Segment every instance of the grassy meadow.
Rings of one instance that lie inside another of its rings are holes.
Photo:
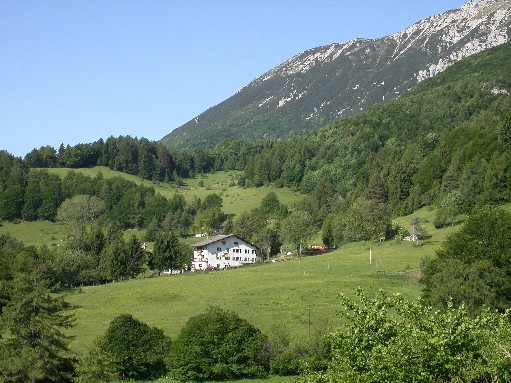
[[[270,191],[274,191],[282,203],[289,205],[296,200],[302,198],[301,193],[294,192],[288,188],[276,188],[271,186],[267,186],[258,188],[241,188],[236,186],[240,172],[234,171],[223,171],[210,174],[200,175],[191,179],[185,179],[183,185],[178,186],[174,183],[166,183],[144,180],[136,176],[112,170],[106,167],[99,166],[92,168],[82,168],[78,169],[60,168],[52,168],[47,171],[63,177],[70,171],[79,172],[94,178],[98,173],[102,173],[103,177],[107,178],[111,178],[119,176],[139,184],[154,188],[159,193],[163,196],[170,198],[177,192],[182,193],[187,201],[190,202],[196,197],[204,200],[207,195],[214,193],[219,194],[223,200],[223,211],[227,214],[237,215],[244,211],[249,211],[258,207],[266,194]]]
[[[420,295],[420,266],[425,257],[435,257],[435,252],[450,233],[458,230],[459,226],[436,230],[432,224],[435,213],[433,209],[425,208],[407,217],[400,217],[393,220],[409,230],[412,218],[419,217],[431,236],[418,246],[406,241],[391,240],[380,244],[365,242],[344,245],[328,253],[300,258],[279,258],[274,261],[239,269],[156,277],[142,277],[122,282],[80,288],[66,292],[66,299],[72,306],[72,312],[76,319],[76,326],[69,331],[75,337],[70,346],[80,357],[86,353],[94,340],[105,332],[111,320],[119,314],[128,313],[147,324],[161,328],[172,338],[176,338],[181,329],[191,317],[203,312],[210,304],[234,311],[267,334],[277,331],[286,331],[297,340],[306,339],[310,333],[326,332],[338,327],[342,319],[336,314],[339,308],[338,293],[353,295],[359,286],[371,294],[383,289],[390,293],[400,293],[409,299]],[[169,197],[180,191],[189,202],[195,197],[204,198],[211,193],[217,193],[223,197],[225,213],[234,215],[258,207],[263,197],[271,190],[276,192],[281,202],[289,205],[302,196],[290,190],[269,187],[246,189],[235,186],[238,174],[234,172],[220,172],[187,180],[185,185],[178,187],[172,184],[155,183],[97,166],[97,168],[75,170],[94,177],[100,171],[104,177],[121,176],[154,188],[163,195]],[[8,232],[28,245],[58,245],[65,236],[61,226],[50,222],[23,222],[0,224],[0,234]],[[276,377],[264,381],[271,383],[288,383],[293,379]],[[54,173],[65,175],[69,169],[49,169]],[[130,229],[125,236],[130,236],[134,233],[141,238],[143,233]],[[186,238],[187,243],[195,243],[195,238]],[[312,242],[320,243],[320,234]]]
[[[72,332],[76,337],[71,346],[79,354],[85,352],[95,338],[104,332],[113,318],[122,313],[128,313],[152,326],[161,327],[170,337],[175,338],[189,318],[203,312],[210,304],[229,310],[233,310],[267,334],[284,327],[294,338],[301,339],[308,336],[309,332],[330,330],[339,325],[341,319],[336,315],[339,306],[337,297],[341,291],[351,296],[359,286],[371,293],[383,289],[391,293],[401,293],[410,299],[421,293],[418,279],[420,263],[425,256],[433,256],[440,243],[432,240],[418,247],[409,242],[390,241],[380,244],[359,243],[346,245],[331,252],[299,259],[295,258],[255,265],[241,269],[135,279],[123,282],[77,289],[68,293],[67,300],[75,307],[76,325]],[[371,245],[372,263],[368,262]]]
[[[0,235],[9,233],[18,240],[29,246],[40,246],[44,245],[53,246],[59,245],[61,241],[65,238],[63,227],[55,223],[47,221],[35,221],[31,222],[0,222]]]

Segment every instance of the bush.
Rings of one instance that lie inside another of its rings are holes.
[[[105,334],[97,340],[81,367],[81,381],[86,382],[121,380],[134,380],[155,379],[164,375],[167,371],[167,362],[171,344],[170,338],[164,335],[163,331],[155,327],[150,327],[146,324],[139,321],[128,314],[122,314],[113,319]]]
[[[269,368],[269,354],[266,347],[267,339],[262,333],[248,322],[238,317],[236,313],[223,310],[217,307],[209,307],[207,312],[191,318],[181,331],[172,348],[171,365],[171,372],[174,377],[182,381],[194,380],[199,381],[267,377]]]
[[[341,314],[350,321],[344,327],[330,335],[331,347],[331,359],[325,372],[312,368],[298,379],[297,383],[345,382],[509,382],[511,378],[511,364],[509,358],[511,347],[510,337],[511,331],[511,311],[501,314],[484,310],[476,319],[471,317],[463,307],[455,308],[450,304],[445,311],[437,311],[425,305],[421,299],[410,302],[405,300],[399,295],[389,297],[382,291],[373,299],[368,299],[360,289],[358,293],[359,303],[341,295]]]
[[[327,328],[319,329],[315,329],[306,342],[291,342],[291,339],[285,327],[279,327],[270,333],[270,341],[269,341],[271,357],[270,366],[270,372],[272,375],[287,376],[294,376],[298,375],[303,371],[312,368],[317,371],[325,370],[329,356],[329,345],[324,331]]]

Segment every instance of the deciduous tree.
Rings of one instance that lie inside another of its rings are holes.
[[[89,225],[105,211],[105,203],[98,197],[87,195],[77,195],[73,197],[66,199],[61,205],[58,210],[56,220],[67,227],[71,235],[80,236],[84,234],[87,225]]]
[[[281,235],[284,242],[293,246],[299,256],[301,256],[302,248],[307,245],[307,242],[317,230],[312,217],[309,213],[299,210],[295,210],[282,221],[281,228]]]
[[[494,309],[506,310],[511,304],[511,254],[509,250],[511,246],[511,213],[500,208],[488,208],[470,217],[459,231],[449,237],[437,252],[438,257],[429,262],[425,270],[422,281],[424,285],[423,296],[429,303],[445,308],[446,303],[452,296],[456,305],[465,304],[470,312],[479,312],[482,303]]]
[[[266,337],[256,328],[233,312],[223,310],[217,307],[210,307],[205,313],[192,317],[182,329],[178,337],[173,344],[171,362],[171,372],[174,377],[182,381],[196,380],[196,381],[253,378],[267,377],[269,367],[269,356],[265,347]]]
[[[104,335],[98,338],[80,367],[81,381],[93,383],[100,381],[125,380],[145,380],[156,379],[167,373],[167,361],[171,345],[171,341],[162,330],[155,327],[151,327],[128,314],[121,314],[112,320]]]
[[[388,296],[382,291],[370,300],[360,289],[357,293],[358,300],[352,300],[341,294],[341,313],[347,320],[344,326],[330,335],[331,358],[325,371],[310,369],[297,380],[302,383],[337,382],[357,383],[362,382],[462,382],[507,382],[511,377],[509,358],[511,347],[509,337],[511,333],[510,312],[502,314],[486,311],[476,318],[472,318],[463,307],[455,308],[450,304],[445,311],[435,310],[425,305],[421,299],[406,301],[400,295]]]

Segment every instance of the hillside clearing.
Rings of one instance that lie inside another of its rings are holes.
[[[183,194],[187,202],[191,202],[196,198],[203,200],[208,195],[214,193],[219,194],[223,200],[223,213],[236,216],[245,211],[249,211],[259,206],[262,200],[268,192],[272,191],[276,193],[281,203],[285,204],[289,206],[295,201],[299,200],[303,197],[300,193],[295,192],[288,188],[278,188],[271,186],[266,186],[255,188],[241,188],[237,186],[237,182],[240,172],[234,171],[221,171],[209,174],[203,174],[191,179],[185,179],[183,185],[178,186],[174,183],[166,183],[144,180],[136,176],[112,170],[107,167],[101,166],[90,168],[80,168],[76,169],[66,168],[52,168],[46,169],[51,173],[59,175],[62,179],[70,171],[78,172],[93,178],[100,174],[105,178],[121,177],[138,185],[142,185],[153,188],[164,197],[170,198],[177,192]]]
[[[87,287],[69,292],[67,299],[75,307],[73,311],[77,319],[77,326],[71,331],[76,338],[71,347],[80,354],[88,349],[94,339],[105,331],[109,323],[117,314],[128,313],[152,326],[160,327],[174,339],[189,318],[203,312],[209,304],[234,311],[266,333],[285,327],[293,336],[300,338],[308,337],[309,331],[330,330],[338,325],[340,319],[335,315],[338,308],[338,293],[343,292],[352,295],[359,286],[371,293],[383,289],[391,293],[400,293],[411,299],[419,294],[420,286],[417,278],[421,261],[425,255],[432,255],[437,247],[435,243],[417,247],[407,242],[390,241],[372,245],[372,264],[369,263],[369,242],[346,245],[330,253],[298,259],[262,264],[235,270],[185,274],[133,280],[99,286]],[[309,308],[311,321],[309,326]]]

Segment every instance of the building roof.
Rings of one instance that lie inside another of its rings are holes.
[[[218,242],[234,235],[230,234],[228,235],[218,235],[206,240],[201,241],[196,243],[191,246],[195,247],[199,247],[206,246],[212,243]]]
[[[195,247],[201,247],[206,246],[210,244],[224,240],[227,238],[231,237],[235,237],[255,247],[255,248],[259,248],[257,246],[247,241],[246,241],[238,236],[233,234],[229,234],[227,235],[218,235],[211,238],[210,239],[201,241],[193,244],[192,246]]]

